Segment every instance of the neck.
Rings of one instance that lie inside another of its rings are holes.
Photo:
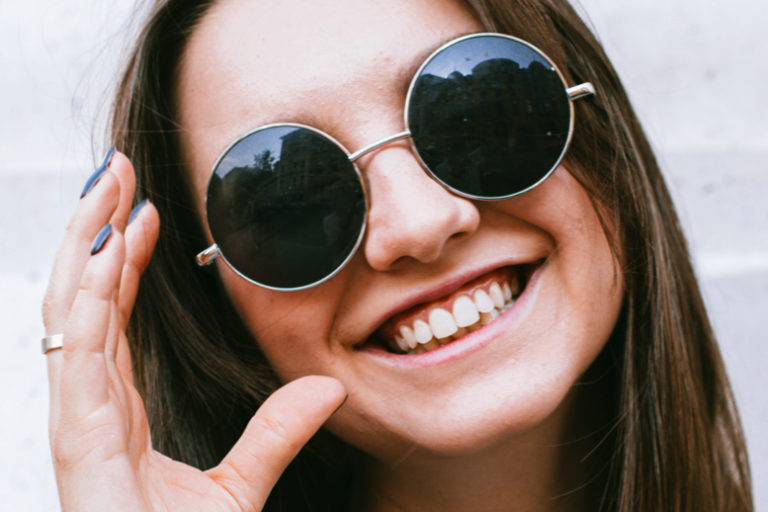
[[[605,432],[605,422],[595,419],[600,417],[599,411],[587,406],[583,390],[577,396],[573,391],[553,415],[535,429],[503,440],[486,449],[465,456],[444,456],[420,453],[418,448],[397,463],[368,459],[363,484],[363,503],[356,509],[374,512],[417,511],[465,512],[506,511],[514,512],[547,511],[570,512],[596,510],[605,475],[598,475],[594,468],[599,466],[597,447]],[[591,421],[577,421],[587,418]]]

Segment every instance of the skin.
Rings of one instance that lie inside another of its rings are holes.
[[[50,395],[49,435],[62,512],[84,511],[260,510],[278,476],[304,443],[343,402],[346,392],[337,380],[317,376],[296,380],[271,396],[251,420],[240,440],[218,466],[203,472],[170,459],[152,449],[146,415],[140,397],[133,384],[125,328],[136,297],[140,276],[148,263],[158,235],[159,221],[157,210],[148,203],[131,224],[127,225],[135,183],[133,167],[125,156],[117,152],[108,171],[77,205],[58,252],[43,304],[43,319],[47,334],[64,333],[63,347],[47,354]],[[90,254],[93,239],[105,223],[113,224],[114,232],[97,255]]]
[[[370,464],[377,483],[389,482],[381,492],[393,503],[422,510],[441,496],[460,510],[469,489],[513,489],[519,501],[524,489],[535,489],[532,503],[559,487],[557,450],[527,450],[522,447],[560,443],[570,421],[567,400],[571,388],[601,350],[616,321],[624,288],[614,272],[615,262],[588,195],[563,166],[534,191],[502,202],[473,202],[451,194],[428,177],[407,145],[400,141],[357,161],[368,182],[371,205],[364,245],[346,268],[330,281],[307,291],[286,293],[265,290],[242,279],[220,260],[219,273],[238,311],[285,382],[310,373],[337,377],[350,392],[349,400],[329,424],[331,431],[376,457]],[[188,156],[203,218],[205,192],[211,168],[222,150],[241,134],[260,125],[283,121],[302,122],[329,133],[352,151],[402,130],[404,97],[410,74],[426,55],[446,41],[482,28],[461,4],[446,1],[336,2],[332,17],[323,3],[298,1],[264,4],[241,0],[221,3],[208,14],[192,37],[182,62],[178,95],[184,153]],[[490,345],[461,359],[429,368],[402,368],[357,348],[403,299],[485,269],[545,259],[535,299]],[[516,471],[509,471],[509,453],[523,454]],[[482,482],[468,475],[467,468],[481,468]],[[287,29],[280,20],[290,20],[291,39],[281,37]],[[519,474],[535,474],[538,485]],[[418,474],[418,487],[410,484]]]
[[[276,479],[300,447],[330,417],[326,427],[369,454],[365,467],[366,491],[358,510],[589,510],[580,492],[553,499],[579,486],[586,477],[578,462],[585,453],[574,439],[593,425],[580,423],[589,401],[574,386],[604,345],[616,321],[624,291],[609,246],[588,196],[563,166],[538,188],[513,199],[490,203],[473,202],[450,194],[426,175],[405,143],[395,143],[357,162],[368,181],[371,206],[364,245],[344,270],[325,284],[304,292],[276,293],[249,284],[220,262],[217,267],[239,313],[286,384],[262,406],[224,462],[204,473],[153,452],[140,397],[133,386],[124,330],[142,273],[152,254],[160,220],[151,203],[126,227],[135,182],[130,161],[117,153],[107,174],[78,205],[57,256],[43,310],[47,333],[65,333],[64,348],[47,354],[51,389],[51,444],[63,510],[259,510]],[[442,42],[481,28],[459,3],[416,0],[334,2],[333,17],[320,1],[256,2],[233,0],[216,5],[192,36],[181,66],[177,93],[183,148],[198,191],[201,216],[208,173],[218,154],[241,133],[274,121],[300,121],[330,133],[352,151],[402,129],[402,111],[409,70]],[[499,266],[544,260],[526,307],[517,307],[512,319],[482,347],[460,358],[421,368],[391,362],[358,345],[398,307],[424,290],[444,290]],[[107,221],[117,228],[102,251],[90,256],[90,241]],[[290,20],[291,39],[283,38]]]

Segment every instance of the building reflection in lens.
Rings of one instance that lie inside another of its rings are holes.
[[[409,126],[419,154],[427,166],[441,181],[461,191],[481,196],[502,196],[526,189],[541,180],[557,163],[567,141],[570,125],[570,105],[562,80],[548,61],[528,46],[513,40],[483,37],[463,41],[439,54],[424,69],[414,85],[409,104]]]
[[[325,137],[313,131],[293,126],[277,126],[255,132],[241,140],[230,152],[239,154],[239,161],[225,157],[213,177],[209,189],[208,208],[211,231],[226,258],[242,273],[255,280],[272,286],[295,287],[318,281],[338,268],[354,248],[365,216],[364,196],[359,179],[345,152]],[[250,155],[250,162],[245,161],[245,155]]]

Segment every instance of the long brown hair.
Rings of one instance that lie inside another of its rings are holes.
[[[689,258],[687,246],[659,167],[619,79],[598,42],[569,4],[559,0],[466,0],[487,30],[509,33],[531,42],[553,58],[570,83],[592,82],[599,93],[589,102],[576,102],[576,126],[568,157],[569,168],[593,199],[621,263],[626,292],[622,315],[600,359],[611,387],[605,407],[614,424],[603,441],[602,500],[595,508],[625,512],[655,510],[691,511],[753,510],[747,456],[736,407]],[[137,199],[150,198],[161,214],[159,243],[142,283],[129,330],[136,385],[144,397],[155,448],[174,458],[202,468],[214,466],[232,446],[256,408],[280,384],[232,306],[216,273],[196,268],[193,255],[206,245],[178,138],[174,102],[178,64],[189,35],[214,1],[158,0],[137,39],[120,82],[112,112],[110,141],[131,158],[137,171]],[[339,510],[354,488],[354,449],[321,432],[287,470],[271,497],[266,510]]]

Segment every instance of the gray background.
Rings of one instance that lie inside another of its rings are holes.
[[[768,127],[764,88],[768,84],[766,10],[761,0],[648,0],[643,3],[613,0],[582,0],[582,4],[625,82],[660,157],[692,246],[696,265],[738,399],[751,456],[758,510],[768,510],[768,407],[761,391],[768,383],[764,364],[768,351],[768,176],[764,163],[768,154]],[[5,332],[0,360],[0,426],[0,510],[49,511],[58,509],[47,443],[47,388],[44,359],[37,350],[42,331],[38,312],[54,252],[81,187],[104,148],[90,141],[100,141],[101,126],[93,120],[104,111],[104,93],[115,74],[129,24],[130,2],[110,0],[0,0],[0,227],[0,322]]]

